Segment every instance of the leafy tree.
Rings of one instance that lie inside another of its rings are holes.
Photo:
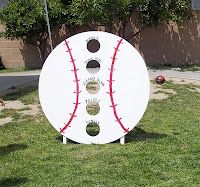
[[[43,0],[11,0],[6,8],[3,8],[0,12],[0,19],[1,23],[5,25],[5,32],[0,34],[5,37],[13,39],[22,39],[27,42],[37,46],[40,51],[41,55],[44,61],[44,55],[45,45],[47,41],[48,37],[48,33],[44,9]],[[49,12],[49,17],[51,21],[50,23],[52,29],[66,22],[68,13],[65,5],[59,0],[49,0],[48,6]]]
[[[51,29],[57,28],[63,24],[67,25],[68,28],[73,27],[93,24],[104,25],[109,32],[116,33],[116,29],[119,35],[126,38],[128,40],[140,33],[144,28],[158,25],[171,20],[181,23],[184,19],[188,18],[192,15],[189,0],[48,0],[48,6]],[[44,53],[48,35],[44,9],[43,0],[10,0],[8,6],[0,11],[0,22],[5,25],[5,32],[0,34],[5,37],[13,39],[22,39],[37,46],[44,61],[45,58]],[[140,25],[140,30],[136,32],[128,32],[129,36],[126,35],[127,27],[130,22],[134,22],[135,25]]]
[[[128,16],[129,16],[131,9],[132,5],[130,1],[131,0],[73,0],[71,5],[70,8],[70,12],[72,16],[71,23],[75,25],[81,25],[93,23],[97,23],[101,25],[105,25],[108,29],[111,33],[113,29],[113,25],[114,25],[116,21],[121,20],[125,21]]]
[[[181,23],[184,19],[188,18],[192,15],[189,0],[72,0],[70,7],[71,18],[72,16],[71,23],[74,25],[82,25],[86,24],[97,23],[101,25],[105,25],[109,32],[114,32],[116,23],[118,23],[118,34],[124,37],[125,33],[128,23],[133,19],[135,24],[139,24],[142,29],[135,33],[133,32],[125,39],[129,39],[128,40],[135,36],[139,33],[146,27],[150,27],[158,25],[171,20]]]

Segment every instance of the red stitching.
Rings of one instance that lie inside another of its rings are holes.
[[[65,124],[65,126],[64,127],[60,129],[60,133],[62,133],[68,128],[74,117],[76,117],[76,115],[75,114],[79,104],[79,92],[80,94],[79,86],[78,82],[80,81],[78,78],[76,65],[75,62],[75,58],[74,60],[71,50],[73,49],[70,49],[69,44],[69,42],[65,40],[65,44],[67,48],[67,52],[69,52],[70,58],[71,60],[70,61],[73,65],[73,69],[75,78],[74,82],[76,83],[76,92],[73,93],[76,93],[76,100],[74,109],[72,114],[70,114],[71,116],[68,122],[63,124]]]
[[[110,75],[109,86],[109,90],[110,98],[112,106],[111,106],[113,109],[114,115],[116,119],[116,120],[124,131],[127,132],[129,132],[129,128],[124,128],[126,127],[122,124],[121,119],[120,117],[119,119],[116,109],[117,103],[116,105],[114,101],[113,94],[114,92],[112,87],[113,85],[113,79],[114,65],[116,61],[117,52],[119,51],[119,48],[122,43],[122,39],[123,40],[122,38],[119,42],[118,40],[117,48],[116,46],[112,59],[112,62],[110,70]]]

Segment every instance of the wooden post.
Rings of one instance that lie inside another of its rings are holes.
[[[67,144],[67,139],[64,135],[63,138],[63,144]]]
[[[124,136],[120,138],[120,144],[124,145],[125,143],[125,136]]]

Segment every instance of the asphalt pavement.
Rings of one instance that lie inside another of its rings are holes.
[[[0,74],[0,95],[3,95],[8,92],[11,92],[17,89],[17,88],[24,87],[31,85],[37,85],[38,83],[40,73],[39,69],[38,71],[34,71],[20,72],[8,73],[4,73]]]

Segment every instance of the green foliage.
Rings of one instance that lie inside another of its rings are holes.
[[[72,23],[79,24],[84,24],[90,22],[97,22],[101,24],[108,24],[112,23],[117,19],[125,19],[129,13],[129,12],[131,5],[129,0],[73,0],[71,6],[70,5],[71,12],[73,19],[72,18]]]
[[[126,20],[127,16],[129,16],[132,5],[130,0],[73,0],[71,5],[70,8],[71,12],[70,10],[72,16],[71,23],[77,25],[82,25],[90,23],[97,23],[102,25],[106,25],[113,24],[115,21],[120,20]]]
[[[168,21],[172,20],[180,23],[185,19],[191,16],[191,9],[189,5],[189,0],[72,0],[72,4],[70,5],[70,9],[72,20],[71,18],[71,23],[75,25],[81,25],[93,23],[97,23],[103,25],[112,27],[115,23],[119,23],[119,30],[125,30],[128,22],[130,21],[132,16],[134,15],[134,21],[144,27],[154,26],[162,23]],[[113,32],[112,28],[110,31]]]
[[[5,36],[11,38],[17,38],[17,39],[21,38],[27,41],[36,42],[36,43],[42,39],[44,39],[47,34],[47,28],[44,9],[43,0],[40,1],[36,0],[11,0],[6,8],[2,9],[0,13],[0,20],[6,27],[6,31],[2,34]],[[58,0],[50,0],[48,4],[49,13],[49,17],[51,21],[51,27],[53,28],[66,21],[67,10],[65,8],[64,10],[64,5]]]
[[[184,20],[192,15],[189,0],[48,0],[48,6],[51,29],[61,26],[63,23],[70,27],[82,26],[83,25],[97,24],[106,26],[108,32],[117,32],[124,38],[127,25],[134,15],[134,23],[140,25],[142,29],[136,33],[131,33],[126,39],[130,39],[139,33],[143,28],[157,25],[172,20],[180,23]],[[4,33],[0,33],[0,36],[11,38],[21,38],[24,40],[34,44],[41,48],[41,43],[45,42],[48,36],[44,9],[43,0],[10,0],[8,6],[0,11],[0,21],[6,26],[6,30]]]
[[[171,21],[169,20],[175,21],[179,23],[183,21],[184,19],[188,18],[192,15],[190,6],[189,5],[189,1],[187,0],[152,0],[150,1],[146,0],[146,1],[143,5],[142,4],[140,9],[141,17],[141,21],[144,26],[152,26],[160,24],[164,22]]]
[[[45,23],[43,17],[43,9],[41,5],[34,0],[22,1],[19,0],[15,1],[14,0],[9,3],[7,8],[3,9],[1,13],[1,22],[6,25],[6,29],[5,36],[13,38],[23,38],[27,37],[28,38],[35,34],[39,34],[44,28],[45,27]]]

